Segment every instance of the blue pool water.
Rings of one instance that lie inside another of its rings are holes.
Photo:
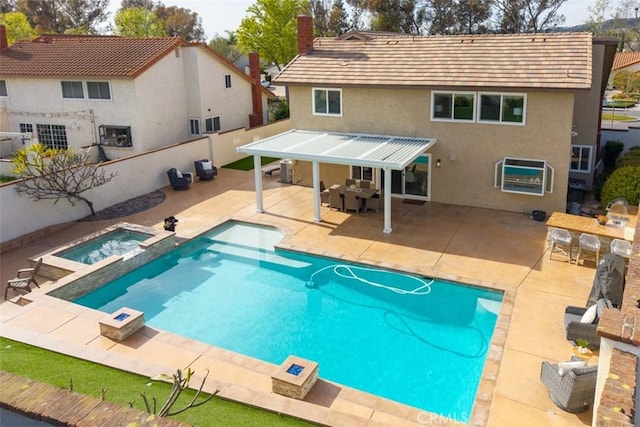
[[[345,263],[338,260],[273,250],[273,245],[283,236],[275,230],[232,222],[217,228],[127,275],[75,301],[79,304],[111,313],[124,306],[143,311],[148,325],[280,365],[291,354],[318,362],[320,377],[461,421],[469,418],[502,298],[501,293],[440,280],[436,281]]]
[[[119,229],[55,254],[56,256],[78,262],[90,265],[100,261],[112,255],[122,255],[138,247],[139,242],[145,241],[151,237],[149,234],[137,232],[119,228]]]

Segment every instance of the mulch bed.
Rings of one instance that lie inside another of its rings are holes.
[[[156,206],[163,202],[166,198],[166,194],[159,190],[139,196],[117,204],[97,212],[95,216],[87,216],[80,221],[95,221],[113,219],[119,218],[135,214]]]

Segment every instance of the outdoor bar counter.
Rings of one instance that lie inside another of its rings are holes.
[[[637,219],[637,215],[630,215],[616,214],[615,219],[622,218],[622,224],[616,224],[613,220],[609,220],[606,225],[600,225],[595,217],[589,217],[570,214],[559,212],[553,212],[546,223],[547,226],[569,230],[575,237],[583,233],[592,234],[598,236],[601,240],[610,242],[613,239],[624,239],[629,241],[633,241]]]

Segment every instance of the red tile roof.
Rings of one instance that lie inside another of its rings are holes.
[[[173,37],[157,38],[132,38],[109,36],[64,35],[45,35],[30,41],[20,41],[5,49],[0,50],[0,76],[24,76],[45,77],[49,76],[134,77],[141,73],[174,49],[184,44],[182,39]]]
[[[588,33],[564,33],[444,36],[377,36],[370,32],[361,40],[343,40],[331,38],[319,38],[315,40],[313,50],[292,60],[274,80],[275,84],[286,85],[305,84],[339,86],[359,85],[382,86],[506,88],[589,89],[592,83],[592,35]]]
[[[636,63],[640,63],[640,52],[616,52],[613,65],[611,70],[614,71],[623,68]]]

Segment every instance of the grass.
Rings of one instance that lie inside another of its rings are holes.
[[[624,114],[618,114],[602,113],[602,121],[634,121],[639,119],[637,117],[622,115]]]
[[[145,392],[150,402],[154,396],[158,398],[158,409],[163,405],[171,390],[171,384],[153,381],[145,377],[35,347],[0,337],[0,369],[26,377],[39,382],[46,383],[69,389],[71,380],[76,392],[100,399],[101,389],[106,389],[105,401],[129,407],[129,402],[133,402],[133,409],[146,410],[139,393]],[[219,398],[215,398],[205,404],[188,410],[170,418],[201,426],[242,426],[246,425],[273,426],[307,426],[312,424]],[[194,395],[196,391],[186,390],[172,409],[181,409]],[[215,380],[209,376],[209,381]]]
[[[248,171],[253,169],[254,165],[253,160],[253,156],[250,156],[243,158],[234,162],[221,166],[224,168],[234,169],[239,170]],[[280,158],[266,157],[261,157],[261,165],[265,166],[264,165],[280,160]]]

